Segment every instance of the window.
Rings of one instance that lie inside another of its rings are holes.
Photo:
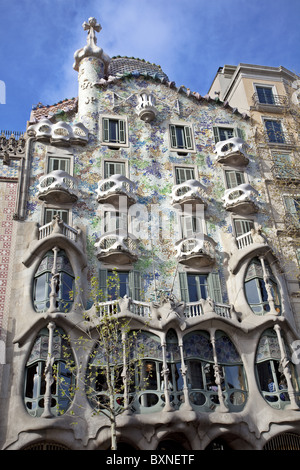
[[[47,209],[49,208],[45,209],[44,218],[44,224],[46,224],[50,223],[53,219],[54,216],[58,215],[63,222],[67,224],[68,224],[69,220],[69,212],[68,210],[52,209]]]
[[[250,232],[254,227],[254,223],[252,220],[240,219],[234,219],[234,225],[236,237],[238,237],[245,234]]]
[[[73,302],[71,292],[73,290],[74,274],[70,263],[64,251],[59,251],[56,258],[53,251],[49,251],[42,260],[38,268],[34,278],[33,297],[34,307],[37,312],[46,312],[50,307],[50,294],[54,289],[54,297],[55,307],[61,311],[66,312],[71,309]],[[55,272],[55,282],[53,276],[53,272]],[[56,259],[56,267],[54,264]]]
[[[56,170],[60,170],[70,173],[70,159],[66,158],[50,157],[49,156],[48,167],[48,172],[51,172]]]
[[[51,386],[51,413],[57,416],[67,411],[71,401],[72,388],[75,382],[73,374],[71,370],[73,366],[74,362],[70,346],[65,338],[64,332],[59,329],[55,329],[53,334],[52,357],[54,363],[53,380]],[[37,337],[26,365],[25,382],[25,405],[27,410],[30,415],[38,417],[42,416],[44,409],[44,397],[46,390],[45,370],[47,357],[49,349],[49,332],[47,328],[43,328]],[[68,365],[64,359],[68,355]]]
[[[247,300],[253,312],[257,315],[263,315],[271,310],[270,304],[271,300],[268,297],[268,287],[270,289],[276,312],[280,312],[281,308],[278,288],[276,280],[267,261],[264,261],[266,276],[264,273],[263,265],[260,259],[256,258],[249,264],[246,274],[245,281],[245,291]],[[267,281],[269,285],[265,285]]]
[[[186,181],[190,180],[195,179],[194,170],[194,168],[184,167],[175,167],[175,174],[176,184],[180,184],[185,182]]]
[[[288,217],[288,220],[298,227],[300,227],[300,196],[284,196],[284,202]]]
[[[103,142],[113,145],[113,146],[121,144],[124,145],[126,144],[126,124],[125,119],[111,118],[102,118],[102,138]]]
[[[206,299],[209,297],[216,302],[222,303],[222,296],[220,280],[218,273],[203,274],[179,273],[179,277],[181,294],[181,299],[185,302],[197,302],[201,299]]]
[[[225,176],[226,180],[227,188],[230,189],[245,183],[245,180],[244,173],[242,172],[231,170],[226,170],[225,172]]]
[[[170,124],[170,136],[171,148],[173,149],[186,151],[189,150],[193,150],[194,148],[192,136],[192,131],[190,126],[186,125],[180,125]]]
[[[106,211],[104,214],[104,232],[117,232],[123,231],[127,232],[128,222],[127,224],[128,217],[127,212],[122,212]]]
[[[181,234],[183,239],[184,238],[193,238],[198,234],[204,233],[203,232],[203,221],[199,216],[191,215],[184,215],[184,214],[180,216]]]
[[[291,157],[290,154],[286,154],[284,153],[282,154],[277,154],[273,155],[273,159],[274,165],[272,169],[272,170],[274,174],[277,178],[292,179],[296,179],[295,178],[299,179],[299,173],[298,169],[295,164],[291,161]]]
[[[119,174],[122,175],[126,175],[125,162],[119,162],[105,161],[104,164],[104,177],[105,179],[108,178],[113,175]]]
[[[273,329],[268,329],[262,335],[259,342],[256,354],[256,371],[259,387],[262,394],[266,401],[273,407],[281,409],[291,402],[287,389],[287,384],[281,363],[281,354],[280,347],[277,335]],[[292,361],[289,361],[292,383],[294,389],[297,395],[299,394],[299,390],[298,379]],[[289,357],[290,353],[287,344],[285,344],[285,348]]]
[[[284,143],[286,142],[284,133],[283,131],[281,122],[277,120],[265,120],[264,122],[267,135],[268,139],[270,143]]]
[[[258,86],[256,86],[256,90],[259,102],[259,103],[266,104],[275,104],[274,96],[272,87]]]
[[[215,369],[216,368],[213,349],[208,333],[203,331],[195,331],[184,336],[183,341],[183,345],[186,367],[187,365],[187,377],[190,401],[195,408],[205,411],[213,411],[219,403],[218,386],[216,382]],[[223,396],[230,411],[237,411],[242,409],[245,403],[247,396],[247,386],[242,361],[233,344],[226,334],[218,330],[215,335],[215,341],[218,366],[221,379],[221,387]]]
[[[214,134],[215,143],[217,143],[220,141],[224,141],[229,139],[233,137],[238,137],[243,138],[243,134],[242,130],[238,128],[224,127],[215,127],[213,128]]]
[[[142,293],[141,278],[140,272],[135,270],[131,271],[113,271],[104,269],[100,269],[99,274],[99,285],[100,291],[103,293],[103,297],[102,301],[112,300],[123,297],[126,295],[134,300],[141,300]]]

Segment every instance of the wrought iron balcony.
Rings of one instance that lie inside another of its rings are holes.
[[[235,212],[241,215],[247,215],[258,211],[257,201],[258,193],[251,185],[246,183],[237,186],[226,190],[222,199],[224,200],[224,207],[226,210]]]
[[[282,146],[286,147],[293,146],[295,145],[295,141],[294,137],[290,134],[286,132],[282,131],[264,131],[263,135],[264,139],[269,145],[274,146]]]
[[[286,96],[280,95],[274,95],[270,96],[268,100],[266,99],[264,100],[260,99],[258,94],[254,93],[252,97],[252,101],[255,108],[259,111],[267,111],[281,113],[285,110],[288,104],[288,100]]]
[[[115,206],[119,206],[119,197],[124,195],[127,199],[127,205],[130,206],[136,202],[136,198],[135,194],[136,190],[136,184],[129,179],[124,176],[120,174],[115,174],[108,178],[98,182],[97,195],[97,199],[99,203],[107,203],[111,204]]]
[[[133,235],[121,230],[117,233],[107,233],[101,236],[98,242],[95,243],[95,247],[97,248],[97,258],[102,261],[109,263],[120,265],[129,264],[133,263],[137,261],[139,256],[138,245],[138,240]]]
[[[244,166],[249,163],[249,159],[247,155],[247,145],[243,139],[235,137],[223,141],[219,141],[215,147],[215,152],[217,155],[217,162],[226,164],[234,166]]]
[[[78,198],[78,191],[77,182],[75,178],[68,173],[61,170],[55,170],[50,173],[41,177],[39,180],[38,189],[38,199],[48,202],[62,203],[75,202]]]
[[[172,192],[172,205],[191,204],[193,207],[197,204],[202,204],[206,208],[207,206],[205,189],[199,181],[192,179],[184,182],[180,184],[174,186]]]
[[[180,263],[192,267],[197,268],[210,266],[214,264],[216,258],[215,243],[211,238],[206,235],[202,234],[199,238],[193,237],[188,238],[180,240],[175,244],[176,252],[176,257]]]

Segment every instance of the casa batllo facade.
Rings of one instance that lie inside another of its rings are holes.
[[[78,72],[78,97],[50,106],[39,105],[32,112],[25,136],[18,139],[2,136],[0,145],[2,218],[0,237],[2,262],[1,273],[1,414],[0,441],[2,450],[43,449],[100,450],[110,448],[110,423],[102,414],[96,414],[83,386],[87,367],[98,375],[93,343],[89,348],[74,347],[83,333],[94,329],[93,317],[117,306],[119,318],[127,318],[144,346],[142,370],[151,377],[145,389],[139,389],[137,377],[128,410],[117,417],[117,448],[144,450],[170,449],[183,450],[225,449],[240,450],[299,447],[300,424],[299,403],[297,310],[291,304],[285,275],[276,252],[276,231],[269,212],[270,207],[256,150],[254,129],[248,116],[226,102],[197,93],[171,82],[160,67],[140,59],[107,56],[97,44],[96,33],[102,29],[93,17],[82,25],[87,32],[87,44],[75,53],[74,69]],[[96,276],[105,298],[97,305],[91,301],[91,282]],[[63,377],[65,389],[76,383],[76,393],[71,399],[60,388],[52,370],[55,361],[57,375]],[[116,269],[120,281],[117,300],[107,281]],[[66,347],[79,371],[68,373],[63,354]],[[105,387],[96,380],[95,395],[99,402],[106,396]],[[67,345],[64,334],[71,338]]]

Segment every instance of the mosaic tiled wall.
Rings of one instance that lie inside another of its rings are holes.
[[[96,272],[99,267],[95,254],[94,244],[103,232],[101,221],[101,208],[96,199],[97,182],[105,177],[102,173],[104,159],[129,161],[129,178],[137,184],[138,203],[149,209],[150,205],[154,204],[159,208],[160,216],[151,227],[151,233],[156,235],[155,239],[141,240],[141,255],[135,267],[143,272],[146,293],[145,300],[153,300],[154,280],[153,271],[155,272],[156,288],[170,290],[172,286],[177,264],[174,255],[174,237],[178,236],[179,230],[176,210],[171,206],[171,194],[174,183],[173,164],[197,166],[199,179],[206,189],[208,207],[206,213],[207,232],[216,242],[220,258],[217,263],[220,268],[224,262],[222,247],[221,234],[232,232],[230,214],[223,209],[224,179],[222,168],[215,163],[213,126],[227,125],[241,128],[249,146],[250,163],[245,171],[251,175],[251,184],[259,191],[258,204],[263,203],[262,184],[259,174],[258,164],[254,153],[250,123],[215,103],[199,103],[156,81],[140,79],[121,80],[107,88],[99,88],[97,98],[93,105],[87,105],[82,121],[90,131],[90,141],[88,146],[68,148],[74,154],[74,176],[78,177],[80,198],[73,208],[73,225],[85,226],[87,230],[87,246],[90,270]],[[128,120],[129,136],[129,146],[116,151],[100,144],[99,121],[102,114],[126,116]],[[42,221],[42,205],[37,196],[38,178],[44,174],[44,167],[47,150],[47,145],[36,142],[33,154],[31,180],[27,210],[28,220]],[[193,124],[196,149],[195,153],[189,153],[188,157],[169,151],[168,134],[168,124],[170,120],[187,122]],[[150,124],[145,124],[136,114],[136,93],[146,89],[151,91],[156,98],[157,118]],[[160,233],[159,220],[167,222],[172,239],[156,237]],[[260,223],[263,223],[263,211],[259,211]]]

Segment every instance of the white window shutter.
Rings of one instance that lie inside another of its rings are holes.
[[[170,127],[171,146],[173,148],[177,148],[177,144],[176,129],[175,125],[171,124]]]
[[[191,149],[193,148],[192,143],[191,128],[189,126],[185,126],[184,129],[185,137],[186,147],[187,149]]]
[[[189,302],[189,295],[188,286],[187,277],[186,273],[179,273],[179,280],[181,295],[181,300],[184,302]]]
[[[105,142],[109,142],[109,119],[105,118],[103,118],[103,141]]]
[[[220,278],[218,273],[210,273],[207,278],[208,289],[208,293],[209,297],[213,300],[218,303],[222,303],[222,296]]]
[[[105,269],[100,269],[99,272],[99,291],[100,297],[99,301],[106,301],[107,299],[107,270]]]
[[[125,143],[125,124],[124,120],[120,119],[118,122],[119,132],[119,143]]]

